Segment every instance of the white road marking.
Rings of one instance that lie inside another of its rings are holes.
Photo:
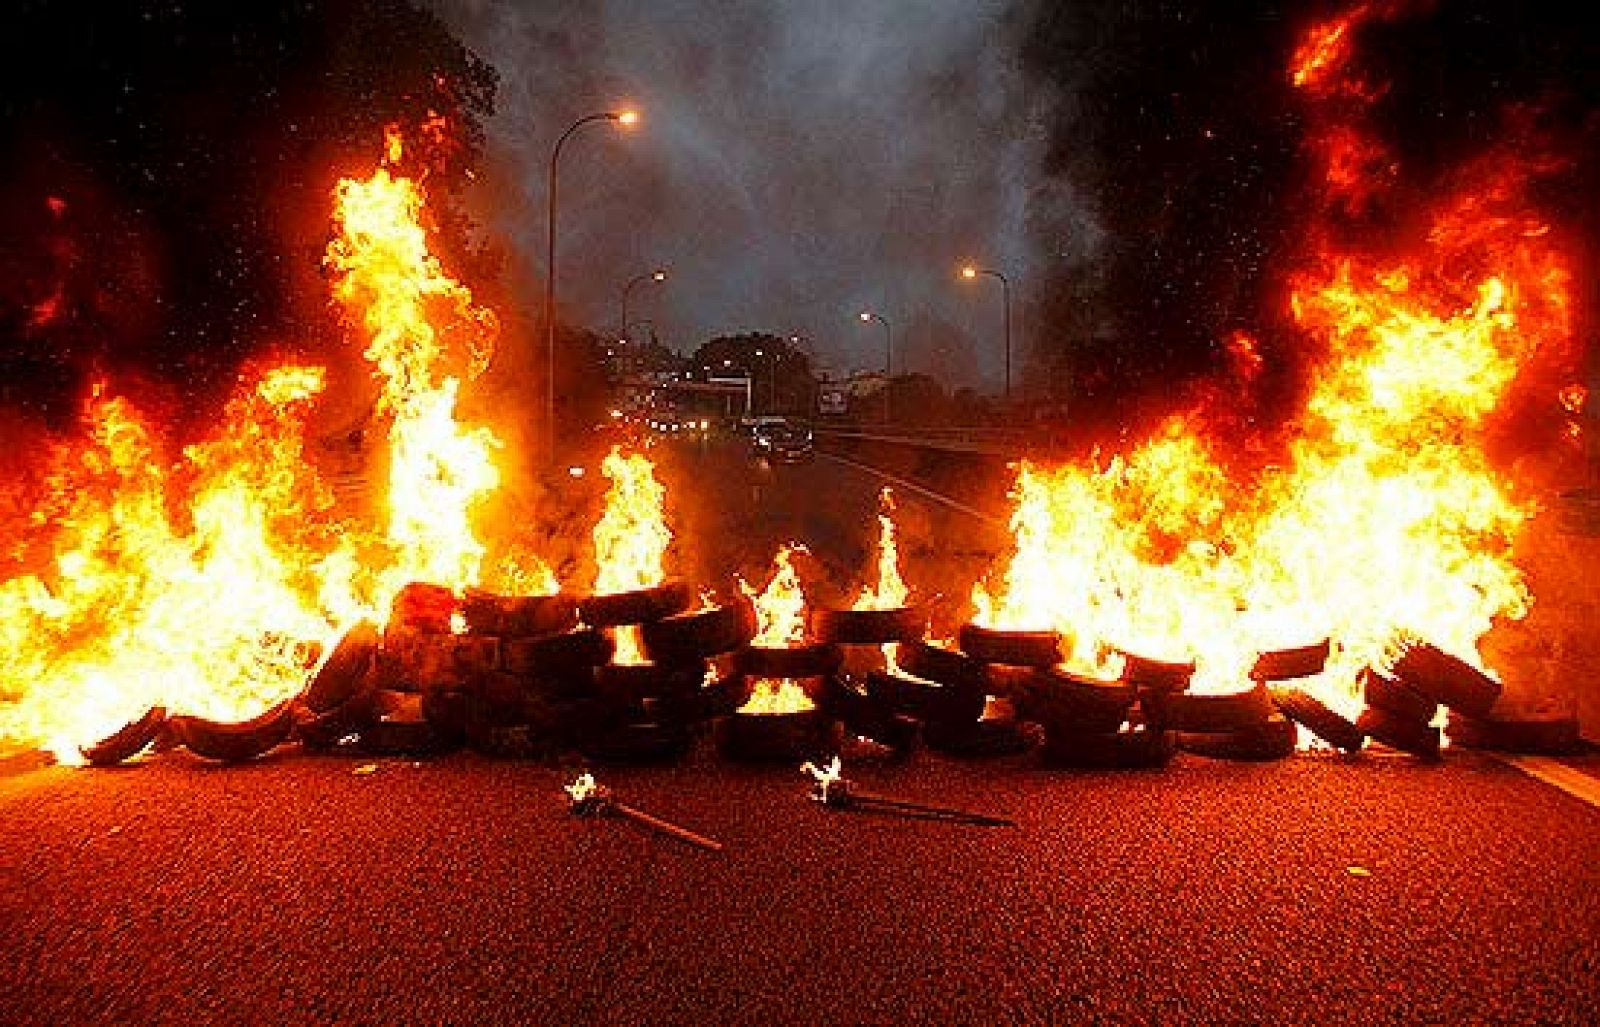
[[[1529,775],[1593,806],[1600,807],[1600,779],[1550,757],[1533,756],[1499,755],[1499,759]]]
[[[1003,526],[1006,522],[909,480],[886,473],[874,467],[829,453],[819,451],[817,455],[826,459],[861,470],[891,483],[898,488],[913,492],[926,498],[994,525]]]

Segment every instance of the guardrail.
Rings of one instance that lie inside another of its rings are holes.
[[[828,438],[997,457],[1018,457],[1026,455],[1045,444],[1045,440],[1033,432],[1007,428],[940,428],[898,431],[889,428],[853,427],[848,428],[816,427],[813,432],[819,439]]]

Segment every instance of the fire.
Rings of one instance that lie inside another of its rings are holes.
[[[1331,638],[1336,642],[1328,667],[1310,688],[1333,706],[1354,713],[1357,670],[1381,662],[1396,638],[1420,636],[1482,668],[1478,643],[1496,621],[1524,617],[1532,597],[1512,558],[1519,531],[1533,511],[1489,461],[1485,443],[1495,415],[1513,397],[1528,368],[1561,363],[1572,340],[1568,272],[1546,225],[1523,206],[1521,185],[1539,171],[1538,163],[1502,154],[1464,172],[1422,226],[1410,256],[1315,252],[1294,283],[1291,310],[1308,349],[1321,355],[1281,461],[1265,468],[1229,466],[1198,415],[1177,416],[1132,451],[1091,466],[1019,466],[1013,493],[1014,554],[971,595],[977,623],[1004,628],[1055,628],[1064,634],[1065,663],[1084,674],[1115,673],[1118,651],[1197,663],[1196,691],[1241,689],[1256,653]],[[1363,4],[1311,35],[1294,60],[1297,85],[1326,85],[1348,59],[1349,33],[1364,18],[1393,15],[1400,7]],[[1383,186],[1391,166],[1365,160],[1362,181],[1330,180],[1330,190]],[[1323,126],[1360,152],[1380,153],[1348,119]]]
[[[593,530],[597,568],[595,593],[604,594],[636,590],[661,584],[665,576],[664,557],[673,536],[664,518],[665,487],[655,478],[653,462],[641,454],[624,455],[614,447],[602,463],[602,471],[611,482],[604,513]],[[615,662],[622,664],[647,663],[636,628],[618,629]]]
[[[1588,390],[1581,384],[1573,383],[1562,388],[1559,393],[1559,399],[1563,407],[1568,413],[1576,416],[1582,414],[1586,406],[1588,397]]]
[[[905,606],[910,592],[900,574],[895,526],[891,515],[895,508],[891,490],[886,485],[880,493],[878,518],[879,528],[876,565],[877,577],[875,586],[864,587],[852,607],[858,610],[879,610],[896,609]]]
[[[770,648],[792,647],[804,643],[806,636],[806,598],[792,559],[805,548],[790,542],[780,547],[774,558],[774,575],[760,594],[740,579],[740,588],[753,602],[759,630],[750,644]],[[752,696],[739,712],[754,714],[790,713],[814,708],[814,704],[795,680],[759,678],[754,681]]]
[[[4,483],[11,576],[0,584],[0,744],[45,747],[66,761],[154,705],[220,720],[244,720],[300,690],[323,652],[357,616],[383,617],[395,591],[417,579],[462,589],[483,575],[485,549],[468,523],[471,509],[499,480],[490,458],[496,440],[486,429],[463,426],[454,417],[459,388],[485,368],[496,325],[429,252],[418,186],[385,166],[364,180],[344,178],[335,193],[335,237],[326,254],[337,297],[368,339],[365,351],[381,387],[376,416],[388,425],[387,523],[377,527],[337,513],[333,496],[311,465],[305,443],[310,412],[328,385],[323,368],[288,363],[245,373],[211,436],[178,449],[146,412],[104,383],[95,387],[85,405],[80,436],[55,443],[34,478]],[[498,578],[549,587],[549,569],[527,554],[492,570]],[[400,135],[390,131],[383,156],[390,165],[400,160]]]

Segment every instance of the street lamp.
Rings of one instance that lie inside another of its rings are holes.
[[[667,271],[663,268],[658,268],[651,271],[642,273],[631,278],[625,285],[621,293],[621,307],[619,323],[622,327],[622,333],[626,342],[629,321],[627,316],[628,308],[628,297],[634,287],[643,282],[648,281],[663,282],[667,277]]]
[[[563,144],[581,127],[597,121],[611,121],[623,126],[633,126],[638,120],[638,113],[632,110],[602,112],[588,115],[573,122],[559,137],[552,150],[549,165],[548,187],[546,288],[545,297],[546,387],[547,456],[553,459],[555,451],[555,355],[556,287],[557,183],[558,161]]]
[[[1011,341],[1009,283],[1005,275],[999,271],[968,264],[961,269],[961,275],[964,279],[973,280],[982,275],[994,277],[1001,282],[1003,297],[1003,321],[1005,356],[1005,398],[1008,404],[1011,397]]]
[[[892,327],[889,321],[879,314],[869,311],[862,311],[859,315],[859,319],[864,323],[876,320],[881,323],[885,331],[886,359],[885,357],[884,424],[891,423],[891,413],[890,400],[892,389]]]

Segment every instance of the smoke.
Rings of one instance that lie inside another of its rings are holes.
[[[1013,283],[1013,357],[1021,378],[1034,259],[1030,237],[1042,223],[1063,225],[1061,237],[1087,238],[1085,215],[1068,197],[1034,182],[1048,128],[1044,98],[1029,93],[1017,56],[1028,23],[1017,0],[818,0],[731,5],[704,0],[578,0],[532,5],[506,0],[437,0],[438,13],[502,76],[496,115],[489,124],[491,224],[513,240],[524,262],[527,296],[539,295],[544,263],[548,166],[554,141],[577,117],[630,104],[642,111],[641,125],[629,132],[602,121],[584,128],[563,146],[558,177],[558,293],[564,319],[615,332],[622,289],[632,275],[665,264],[672,277],[631,292],[629,319],[649,319],[663,342],[687,353],[712,336],[753,330],[802,335],[823,365],[842,371],[883,366],[883,330],[854,316],[869,307],[892,322],[895,369],[957,375],[947,384],[997,389],[1004,365],[1001,293],[995,280],[960,281],[955,268],[967,257],[1005,272]]]

